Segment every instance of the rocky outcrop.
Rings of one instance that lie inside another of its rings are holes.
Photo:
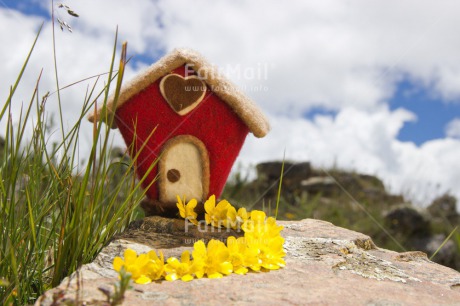
[[[295,205],[296,197],[304,193],[311,195],[321,194],[324,197],[333,197],[343,192],[344,189],[353,194],[357,192],[364,193],[371,200],[384,200],[388,202],[401,203],[404,201],[402,197],[388,194],[385,190],[384,184],[381,180],[374,176],[343,171],[333,170],[328,171],[324,169],[320,170],[313,168],[309,162],[284,162],[274,161],[261,163],[256,166],[257,174],[257,178],[248,184],[249,189],[254,190],[261,189],[267,192],[264,195],[265,201],[270,197],[277,195],[277,189],[279,180],[283,169],[283,179],[282,184],[283,196],[291,203]]]
[[[421,210],[415,208],[410,205],[405,204],[405,205],[394,206],[391,210],[384,214],[387,227],[392,233],[394,235],[402,234],[406,237],[411,237],[416,238],[429,236],[430,232],[430,224],[429,215],[425,213]]]
[[[408,204],[394,206],[388,212],[384,213],[385,221],[385,225],[391,235],[407,249],[414,250],[419,250],[431,255],[436,253],[434,260],[438,263],[460,270],[460,254],[454,240],[446,240],[448,236],[455,226],[459,224],[456,209],[456,199],[450,196],[444,195],[434,200],[432,204],[426,209],[416,208]]]
[[[426,209],[417,208],[399,195],[393,195],[387,192],[382,181],[374,176],[334,169],[316,169],[307,162],[296,163],[284,162],[283,177],[280,196],[278,198],[278,189],[283,163],[275,161],[256,165],[257,176],[252,182],[229,182],[224,197],[232,202],[258,209],[273,208],[279,200],[279,218],[294,220],[309,218],[325,220],[344,227],[364,232],[372,237],[377,244],[393,250],[420,250],[431,256],[437,251],[436,255],[432,260],[460,271],[460,241],[452,238],[443,245],[444,241],[460,222],[460,216],[457,210],[455,197],[447,195],[439,197]],[[442,248],[438,250],[442,243]]]
[[[452,224],[460,224],[460,216],[457,211],[457,199],[450,195],[444,195],[434,200],[428,208],[428,211],[433,218],[438,222],[448,222]]]
[[[335,226],[327,222],[310,219],[299,221],[288,221],[280,222],[285,228],[281,234],[285,237],[286,267],[277,271],[250,273],[244,276],[232,275],[219,279],[202,279],[189,282],[161,282],[135,286],[125,294],[124,305],[300,305],[451,305],[458,304],[460,300],[460,273],[448,268],[429,261],[424,253],[418,252],[398,253],[376,247],[370,238],[363,234]],[[62,282],[60,286],[47,292],[37,301],[36,305],[61,305],[79,302],[88,305],[102,305],[105,297],[98,288],[102,287],[110,289],[117,280],[117,274],[111,269],[113,257],[121,255],[126,248],[132,248],[139,252],[146,252],[152,248],[160,249],[168,256],[178,256],[183,250],[191,248],[191,243],[195,237],[223,239],[231,233],[209,233],[208,230],[184,233],[185,227],[182,221],[150,217],[132,225],[129,231],[103,249],[93,262],[82,267],[80,271]]]

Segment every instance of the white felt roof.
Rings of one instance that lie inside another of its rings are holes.
[[[251,99],[244,94],[231,82],[225,77],[219,73],[218,68],[212,65],[203,58],[200,54],[193,50],[187,49],[175,49],[171,53],[167,54],[136,77],[122,86],[116,106],[118,108],[139,92],[143,90],[160,78],[178,67],[188,64],[193,69],[199,73],[203,80],[211,89],[215,94],[231,107],[231,108],[248,127],[251,132],[257,137],[264,137],[270,129],[268,121],[264,115]],[[101,107],[87,118],[92,122],[95,120],[104,120],[101,115]],[[113,111],[114,96],[113,95],[108,98],[107,107],[108,114]],[[117,128],[114,123],[113,128]]]

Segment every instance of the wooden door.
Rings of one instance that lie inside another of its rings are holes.
[[[206,148],[202,142],[195,137],[188,135],[177,136],[166,143],[163,148],[159,163],[159,200],[164,203],[177,202],[177,196],[184,198],[188,201],[193,198],[197,199],[200,202],[206,199],[209,188],[209,160]]]

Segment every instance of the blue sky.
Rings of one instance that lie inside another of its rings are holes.
[[[120,41],[127,40],[129,56],[134,56],[125,78],[131,78],[175,47],[189,47],[198,51],[219,67],[257,103],[270,119],[273,131],[264,139],[249,137],[237,161],[244,165],[252,165],[257,162],[282,158],[285,149],[288,160],[308,161],[319,167],[335,166],[380,176],[390,191],[402,193],[424,206],[437,195],[450,191],[460,196],[460,168],[457,155],[460,150],[460,47],[455,29],[460,28],[460,20],[455,12],[460,11],[460,3],[453,1],[438,2],[410,0],[396,3],[359,1],[347,2],[339,0],[317,1],[292,0],[288,6],[275,0],[232,1],[140,0],[127,3],[123,0],[63,0],[79,14],[80,18],[73,18],[55,4],[56,15],[71,25],[74,33],[57,31],[57,54],[61,83],[66,84],[106,71],[113,45],[114,30],[118,25]],[[50,1],[33,0],[17,1],[0,1],[0,34],[4,44],[0,51],[7,64],[0,75],[0,99],[4,96],[13,80],[41,23],[45,22],[43,31],[19,93],[25,95],[19,100],[26,101],[38,73],[43,68],[42,91],[54,91],[51,45]],[[89,82],[66,90],[63,94],[68,103],[63,114],[71,123],[81,103],[81,96]],[[267,74],[258,78],[246,77],[264,66]],[[87,134],[81,138],[91,139],[91,125],[87,126]],[[123,146],[119,136],[114,142]],[[51,101],[49,112],[54,111]],[[261,86],[267,90],[256,91]]]
[[[33,15],[45,17],[49,17],[49,10],[46,9],[38,4],[38,1],[30,0],[0,0],[0,5],[6,8],[14,9],[28,15]]]
[[[397,139],[404,142],[412,142],[419,146],[428,141],[446,137],[446,125],[453,120],[460,116],[460,103],[457,101],[445,100],[421,84],[417,84],[406,80],[397,83],[395,92],[388,102],[391,110],[395,110],[399,108],[403,108],[413,113],[417,118],[405,123],[397,135]],[[336,116],[336,111],[319,107],[314,107],[305,112],[305,118],[312,119],[318,115],[323,115]]]
[[[413,122],[409,122],[405,124],[398,135],[398,139],[402,141],[409,141],[414,143],[420,145],[427,141],[437,139],[444,138],[446,125],[454,119],[460,116],[460,104],[458,98],[454,101],[445,101],[438,95],[432,92],[422,85],[411,83],[409,80],[398,83],[395,95],[390,100],[390,107],[394,109],[402,107],[414,113],[418,119]]]

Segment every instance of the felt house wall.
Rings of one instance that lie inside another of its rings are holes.
[[[242,93],[229,81],[218,72],[217,68],[211,65],[196,52],[188,49],[176,49],[162,58],[128,83],[122,86],[117,105],[112,97],[108,100],[107,113],[115,112],[114,128],[118,127],[127,145],[134,147],[134,153],[140,153],[136,164],[138,175],[142,177],[159,157],[159,161],[144,183],[144,187],[150,186],[147,192],[147,198],[164,203],[176,203],[178,195],[187,199],[196,198],[199,202],[205,200],[211,195],[220,196],[233,164],[239,153],[247,134],[251,132],[257,137],[264,137],[269,130],[269,124],[265,117],[252,101]],[[105,120],[101,108],[89,117],[90,121]],[[149,184],[156,178],[156,183]]]

